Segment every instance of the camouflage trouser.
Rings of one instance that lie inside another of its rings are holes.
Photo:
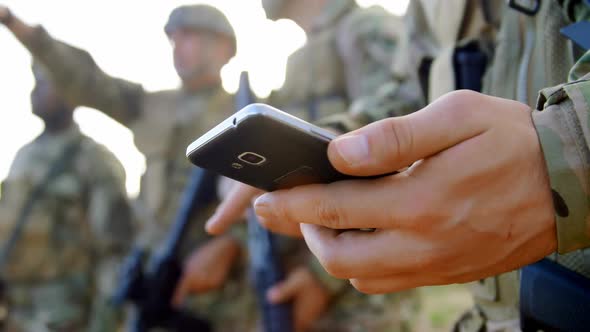
[[[345,293],[338,297],[335,305],[331,307],[324,317],[313,325],[311,332],[397,332],[412,331],[412,327],[417,319],[420,308],[420,300],[418,291],[414,290],[410,290],[391,294],[381,295],[365,295],[360,293],[352,288],[348,288]]]
[[[6,326],[6,331],[23,332],[33,331],[44,332],[80,331],[84,330],[88,320],[90,298],[89,294],[90,284],[86,278],[78,277],[74,277],[65,279],[37,284],[7,284],[8,315]]]

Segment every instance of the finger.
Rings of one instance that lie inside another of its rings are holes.
[[[429,215],[430,211],[435,205],[429,203],[438,199],[437,192],[421,183],[431,184],[427,181],[417,182],[416,178],[401,173],[395,175],[373,180],[357,180],[341,181],[326,185],[315,185],[303,186],[264,194],[257,199],[254,204],[255,210],[262,224],[274,230],[289,229],[289,224],[306,223],[337,229],[379,228],[391,228],[404,227],[413,228],[422,227],[421,223],[416,222],[421,216]]]
[[[423,109],[408,116],[387,119],[376,122],[357,130],[334,139],[330,144],[328,150],[328,155],[333,166],[341,172],[352,175],[365,176],[388,174],[410,165],[415,161],[428,157],[456,144],[479,134],[487,129],[487,113],[474,110],[482,98],[492,98],[470,91],[456,91],[438,99]]]
[[[300,274],[296,273],[290,273],[286,279],[276,284],[268,290],[267,295],[268,301],[274,304],[284,303],[294,298],[300,289],[301,288],[302,280]]]
[[[190,282],[189,278],[188,278],[184,274],[176,289],[172,300],[172,303],[174,307],[180,307],[184,301],[187,295],[188,295]]]
[[[427,274],[415,273],[409,273],[381,279],[350,279],[350,282],[354,288],[363,293],[368,294],[384,294],[397,292],[423,286],[440,285]]]
[[[307,245],[327,272],[337,278],[344,279],[362,278],[366,279],[383,278],[393,275],[423,270],[438,258],[437,252],[432,243],[418,234],[391,230],[378,230],[374,232],[358,231],[349,231],[341,232],[327,228],[313,225],[303,224],[301,229]]]
[[[261,219],[257,217],[257,221],[265,228],[269,230],[274,233],[297,238],[301,238],[302,236],[300,228],[300,224],[296,223],[282,222],[278,220],[265,219]]]
[[[237,183],[228,194],[218,207],[215,213],[208,220],[205,227],[207,232],[214,234],[220,234],[224,232],[232,225],[241,220],[246,210],[251,204],[252,199],[263,191],[258,189],[241,183]]]

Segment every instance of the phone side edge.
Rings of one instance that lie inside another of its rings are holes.
[[[327,130],[317,126],[271,106],[266,104],[256,103],[248,106],[240,112],[236,114],[237,122],[238,124],[250,116],[257,115],[266,116],[295,128],[303,132],[316,135],[316,136],[329,142],[337,137],[337,135]]]
[[[187,147],[186,154],[187,157],[190,158],[190,155],[197,150],[225,132],[234,126],[234,115],[226,119],[211,129],[194,141]]]

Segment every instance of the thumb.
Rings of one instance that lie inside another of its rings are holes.
[[[300,288],[301,283],[301,279],[297,273],[290,273],[286,279],[276,284],[271,288],[267,292],[267,298],[269,302],[273,304],[277,304],[287,302],[292,299],[296,296]]]
[[[471,91],[463,90],[450,93],[438,99],[423,109],[410,115],[382,120],[371,124],[362,128],[334,139],[330,144],[328,150],[328,155],[333,166],[342,173],[358,176],[369,176],[387,174],[409,166],[416,161],[428,157],[481,133],[487,129],[485,121],[488,117],[488,113],[479,111],[481,100],[490,97]]]

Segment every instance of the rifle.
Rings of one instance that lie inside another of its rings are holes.
[[[175,289],[182,274],[182,263],[179,252],[184,239],[184,234],[188,234],[191,218],[195,212],[215,199],[215,185],[216,177],[210,172],[200,168],[194,168],[181,198],[181,203],[170,232],[163,247],[154,254],[146,268],[144,268],[147,254],[143,248],[135,247],[123,265],[119,286],[114,296],[114,303],[120,305],[127,301],[134,305],[134,315],[129,330],[133,332],[146,332],[153,328],[162,328],[179,332],[207,332],[212,330],[208,322],[187,312],[172,307],[171,302]]]
[[[284,279],[284,275],[279,257],[277,256],[276,243],[276,235],[263,228],[259,223],[253,209],[251,208],[247,211],[248,234],[248,246],[250,258],[250,272],[256,292],[258,302],[262,312],[263,332],[293,332],[292,307],[290,303],[278,304],[272,304],[267,301],[266,294],[269,289],[280,281]],[[236,109],[239,110],[248,105],[255,102],[254,96],[251,90],[247,72],[242,72],[238,91],[236,94]]]
[[[520,300],[521,328],[523,332],[550,331],[586,331],[590,325],[590,316],[588,312],[590,305],[590,279],[547,259],[544,259],[536,263],[527,266],[522,269],[521,278]]]

